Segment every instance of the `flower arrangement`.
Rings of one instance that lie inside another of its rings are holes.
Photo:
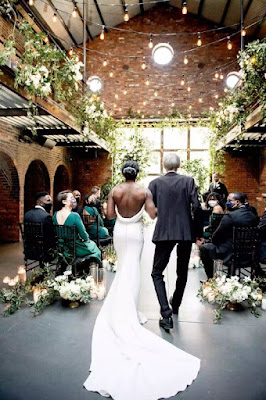
[[[142,216],[142,225],[147,227],[148,226],[149,226],[153,224],[153,220],[151,219],[146,211],[145,210]]]
[[[65,271],[63,275],[59,275],[52,280],[47,281],[47,286],[51,288],[55,291],[59,293],[60,297],[66,300],[83,302],[84,303],[88,303],[92,299],[97,298],[96,289],[93,278],[90,275],[83,279],[82,278],[78,278],[74,280],[69,281],[69,277],[72,273],[72,271]]]
[[[239,277],[235,276],[228,278],[224,275],[220,277],[216,276],[203,283],[203,284],[198,294],[202,301],[207,301],[212,304],[218,304],[218,309],[214,310],[214,323],[219,323],[221,320],[221,311],[230,303],[240,303],[247,301],[252,312],[257,318],[259,315],[257,307],[262,300],[262,292],[257,281],[253,280],[246,276],[241,283]]]

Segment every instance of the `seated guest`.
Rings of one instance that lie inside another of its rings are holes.
[[[243,193],[236,192],[228,194],[227,204],[228,214],[224,215],[219,226],[212,236],[212,243],[207,243],[200,246],[201,259],[203,263],[208,279],[213,277],[213,259],[221,259],[225,262],[229,261],[232,255],[233,227],[244,227],[257,226],[257,219],[254,214],[245,207],[245,198]]]
[[[81,216],[82,212],[82,208],[83,207],[79,206],[81,198],[81,193],[77,190],[75,190],[72,192],[74,197],[76,201],[76,203],[75,207],[73,207],[72,211],[75,212],[79,213]]]
[[[266,207],[258,225],[259,232],[261,241],[259,247],[259,260],[262,264],[266,264]]]
[[[102,208],[100,198],[101,192],[101,188],[98,186],[93,186],[91,192],[91,196],[89,196],[88,203],[91,207],[95,207],[98,211],[101,216],[102,216]]]
[[[45,261],[49,261],[53,258],[52,254],[49,254],[49,250],[55,248],[56,244],[56,235],[52,219],[50,212],[53,204],[52,199],[48,192],[38,192],[35,197],[36,204],[34,208],[26,213],[24,217],[24,224],[29,223],[38,223],[43,224],[43,231],[44,241],[43,245],[44,247]],[[27,258],[32,259],[38,259],[40,255],[35,253],[33,248],[32,251],[26,254]]]
[[[91,195],[87,195],[84,197],[83,208],[83,215],[89,214],[90,215],[97,217],[98,215],[99,223],[98,231],[99,235],[99,239],[104,239],[109,237],[109,233],[107,228],[104,227],[104,225],[103,220],[96,207],[90,205],[94,204],[94,200],[96,200],[96,198]],[[92,239],[97,239],[97,223],[96,223],[89,226],[89,234]]]
[[[103,214],[103,219],[104,225],[108,230],[108,231],[111,236],[113,235],[113,231],[116,220],[116,218],[108,219],[107,216],[107,202],[104,202],[102,206]]]
[[[97,246],[94,242],[90,240],[83,223],[78,213],[72,212],[72,205],[74,198],[73,194],[70,190],[66,190],[59,193],[57,197],[58,202],[60,203],[61,209],[54,214],[53,220],[56,225],[61,225],[76,226],[78,234],[78,237],[76,241],[76,253],[78,257],[82,258],[86,258],[87,256],[96,258],[101,263],[101,253]],[[64,255],[68,258],[68,253]]]
[[[244,194],[245,198],[245,205],[247,209],[254,213],[255,216],[258,217],[258,214],[256,208],[250,205],[248,201],[248,198],[246,194]]]
[[[218,227],[219,223],[217,225],[217,219],[220,223],[222,217],[220,216],[224,214],[223,208],[223,204],[221,196],[217,193],[213,192],[209,193],[206,199],[206,209],[210,212],[208,225],[204,224],[205,225],[203,237],[206,239],[210,238],[217,227]]]

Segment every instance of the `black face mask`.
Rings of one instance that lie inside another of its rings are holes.
[[[77,205],[78,205],[80,201],[80,197],[76,197],[75,200],[76,198]]]
[[[50,213],[50,212],[52,208],[52,203],[47,203],[43,205],[43,209],[44,208],[46,212]]]

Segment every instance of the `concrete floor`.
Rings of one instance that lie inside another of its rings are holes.
[[[266,312],[261,311],[261,316],[258,320],[246,309],[240,312],[224,311],[222,325],[214,325],[212,321],[212,311],[214,306],[200,302],[196,296],[200,281],[206,278],[203,269],[189,270],[188,282],[179,315],[174,317],[174,329],[170,335],[158,327],[159,309],[150,275],[154,248],[150,241],[151,229],[147,228],[145,233],[147,241],[143,251],[142,270],[142,285],[140,299],[140,308],[149,319],[145,327],[166,340],[201,359],[201,368],[198,376],[192,385],[171,399],[195,400],[266,400]],[[42,315],[34,318],[29,308],[24,308],[11,317],[6,318],[0,317],[0,400],[99,400],[103,398],[95,393],[87,392],[82,385],[89,373],[91,336],[94,323],[103,302],[95,301],[73,310],[66,307],[59,301],[46,309]],[[0,246],[0,280],[6,275],[15,275],[17,265],[23,264],[22,247],[20,243]],[[166,274],[166,283],[168,291],[172,293],[174,282],[175,261],[173,253]],[[108,286],[110,285],[114,275],[108,272]]]

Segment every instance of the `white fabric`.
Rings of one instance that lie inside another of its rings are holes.
[[[145,318],[141,317],[137,311],[140,282],[140,261],[143,244],[143,231],[141,219],[144,210],[144,206],[133,218],[124,218],[117,212],[117,219],[114,231],[114,244],[118,258],[118,266],[115,278],[95,323],[92,340],[92,357],[90,369],[91,373],[84,384],[86,390],[99,392],[103,396],[111,396],[116,400],[154,400],[170,397],[183,390],[196,378],[200,367],[199,359],[177,348],[141,326],[140,322],[145,322]]]

